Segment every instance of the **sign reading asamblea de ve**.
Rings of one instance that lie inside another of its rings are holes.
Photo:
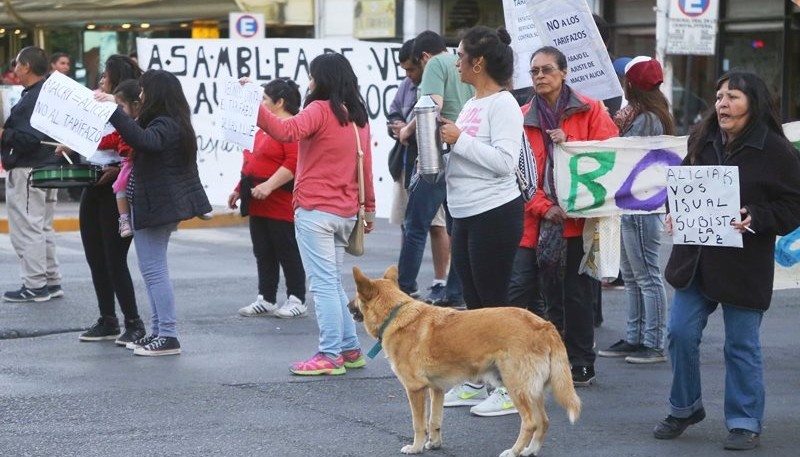
[[[104,134],[105,125],[117,107],[114,102],[99,102],[95,100],[93,92],[81,84],[58,72],[53,72],[44,83],[38,97],[30,120],[31,126],[84,156],[88,157],[95,153],[98,145]]]
[[[198,169],[209,200],[215,205],[226,205],[228,196],[239,180],[242,161],[242,147],[223,135],[220,103],[230,82],[245,77],[259,84],[278,78],[290,78],[299,85],[301,95],[305,95],[309,82],[309,65],[316,56],[328,52],[340,52],[350,61],[358,78],[361,92],[366,101],[371,129],[374,183],[378,217],[388,217],[391,207],[392,179],[385,164],[395,141],[390,138],[385,127],[388,111],[400,81],[406,76],[398,60],[400,44],[339,40],[303,39],[200,40],[186,39],[140,39],[136,40],[139,63],[143,70],[162,69],[175,74],[179,79],[192,111],[192,121],[198,144]]]
[[[715,246],[742,247],[742,236],[732,225],[740,221],[739,179],[738,166],[680,166],[667,168],[667,183],[672,221],[674,244],[689,244]]]

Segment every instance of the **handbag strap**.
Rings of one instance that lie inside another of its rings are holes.
[[[362,149],[359,132],[355,122],[352,123],[356,138],[357,144],[357,169],[358,191],[358,195],[359,209],[360,211],[364,210],[365,204],[364,178],[363,159],[364,153]]]

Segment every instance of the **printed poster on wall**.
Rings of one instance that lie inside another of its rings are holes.
[[[619,80],[593,18],[591,10],[585,0],[527,0],[527,6],[543,44],[553,46],[566,55],[568,67],[567,83],[578,91],[595,99],[602,100],[622,96],[623,92]]]
[[[719,4],[719,0],[670,0],[668,15],[668,32],[666,53],[674,55],[714,55],[715,53]]]

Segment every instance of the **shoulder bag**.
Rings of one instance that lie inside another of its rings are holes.
[[[365,251],[364,243],[365,229],[365,200],[364,181],[363,158],[363,151],[361,145],[358,129],[355,123],[352,123],[355,132],[357,143],[357,169],[358,191],[358,202],[359,204],[356,222],[350,235],[348,241],[348,245],[344,250],[349,254],[355,256],[362,256]]]
[[[537,172],[535,159],[527,137],[523,131],[520,154],[518,161],[518,165],[515,170],[518,185],[525,202],[531,201],[537,189]]]

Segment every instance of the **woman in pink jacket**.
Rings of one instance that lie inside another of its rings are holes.
[[[372,231],[375,209],[369,127],[366,106],[358,90],[358,80],[348,60],[340,54],[331,53],[318,56],[310,64],[310,91],[303,110],[292,118],[280,119],[261,105],[257,126],[281,143],[299,141],[298,157],[293,200],[296,236],[303,264],[310,281],[310,291],[314,294],[316,314],[320,331],[318,352],[308,360],[291,364],[290,371],[297,375],[343,375],[347,368],[359,368],[365,365],[353,320],[347,308],[348,300],[341,281],[341,273],[344,251],[355,222],[358,208],[357,157],[357,134],[364,153],[365,206],[367,214],[365,233]]]

